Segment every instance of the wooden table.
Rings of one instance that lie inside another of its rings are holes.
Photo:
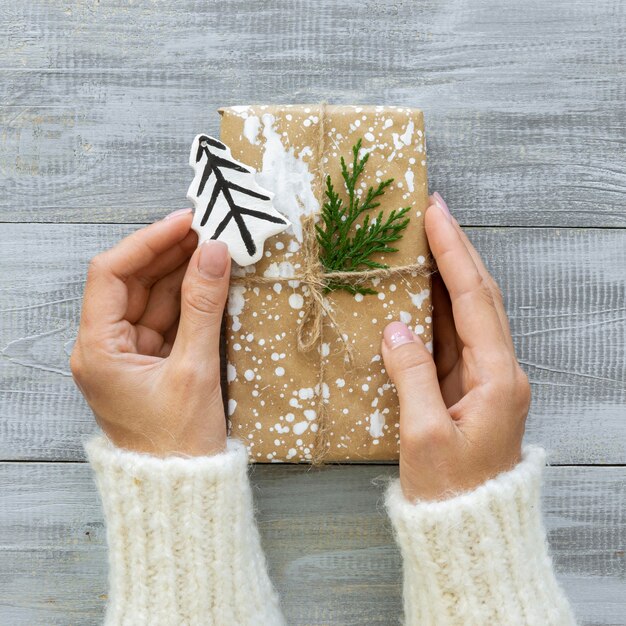
[[[519,357],[532,382],[534,397],[526,438],[550,450],[543,504],[558,573],[584,625],[626,624],[626,329],[625,88],[624,4],[616,0],[474,0],[342,0],[103,1],[1,0],[0,245],[0,467],[0,623],[10,625],[99,624],[107,594],[105,537],[101,509],[80,443],[96,426],[72,382],[67,361],[75,333],[87,260],[137,227],[184,205],[191,171],[186,162],[191,139],[198,131],[218,132],[217,106],[257,102],[311,102],[397,104],[422,107],[426,114],[431,190],[440,190],[503,288]],[[260,524],[271,568],[291,624],[397,624],[401,617],[400,561],[380,502],[384,481],[396,468],[381,466],[335,466],[320,470],[282,466],[258,466],[253,472]]]

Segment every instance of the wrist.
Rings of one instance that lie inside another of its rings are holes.
[[[401,451],[400,462],[400,484],[404,497],[409,501],[435,502],[447,500],[461,494],[473,491],[486,483],[515,468],[523,459],[521,443],[518,443],[509,450],[501,450],[499,454],[490,454],[490,458],[482,459],[459,455],[452,459],[446,457],[429,459],[422,467],[417,467]]]
[[[225,425],[221,432],[197,433],[187,436],[178,438],[170,437],[163,440],[141,433],[120,432],[116,429],[103,429],[110,441],[118,448],[137,453],[148,454],[155,457],[162,458],[173,456],[188,457],[214,456],[225,451],[227,447],[226,430]]]

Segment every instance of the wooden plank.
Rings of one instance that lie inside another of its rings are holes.
[[[98,3],[71,0],[61,4],[37,0],[27,3],[4,3],[0,24],[5,39],[0,67],[0,118],[2,125],[0,219],[5,221],[146,222],[187,203],[184,196],[192,174],[186,164],[190,139],[199,131],[217,132],[216,106],[254,101],[400,104],[424,108],[427,119],[431,188],[441,190],[462,223],[479,225],[626,226],[623,116],[626,108],[626,51],[620,26],[625,6],[613,0],[506,1],[390,3],[374,0],[317,1],[269,0],[205,3],[177,0]]]
[[[309,471],[299,466],[256,466],[252,474],[259,522],[273,580],[279,589],[289,625],[360,624],[385,625],[399,622],[401,610],[400,561],[382,505],[382,490],[395,469],[369,466],[333,467]],[[12,463],[0,465],[0,549],[4,557],[0,576],[0,604],[4,621],[15,626],[35,624],[99,624],[107,594],[105,528],[89,465],[76,463]],[[581,625],[620,625],[626,610],[626,583],[624,579],[626,536],[626,468],[593,468],[551,467],[547,468],[543,510],[558,574],[576,610]]]
[[[503,289],[519,356],[533,383],[534,398],[528,425],[528,440],[539,441],[551,451],[551,462],[571,464],[624,463],[626,459],[626,365],[623,358],[626,351],[626,230],[468,229],[472,237]],[[14,225],[5,225],[5,234],[0,243],[0,265],[5,269],[0,276],[0,459],[84,459],[80,438],[94,428],[93,418],[70,379],[68,360],[79,316],[84,273],[88,259],[132,230],[132,226],[104,225]]]

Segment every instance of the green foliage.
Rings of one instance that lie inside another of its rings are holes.
[[[389,266],[371,259],[372,254],[397,252],[397,248],[388,245],[402,237],[401,231],[405,229],[410,220],[405,216],[411,207],[391,211],[384,220],[382,211],[372,220],[367,213],[361,223],[356,223],[360,216],[380,206],[380,199],[394,179],[383,180],[376,188],[371,187],[361,197],[357,193],[357,183],[369,158],[368,152],[360,159],[361,139],[353,147],[353,161],[350,170],[341,156],[341,170],[348,202],[344,202],[333,185],[329,175],[326,179],[326,200],[321,211],[322,225],[316,224],[317,238],[320,248],[320,260],[327,271],[357,271],[378,268],[388,268]],[[339,281],[327,284],[326,292],[343,289],[353,294],[377,294],[374,289]]]

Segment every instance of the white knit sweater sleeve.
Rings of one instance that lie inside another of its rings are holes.
[[[510,471],[502,474],[471,491],[442,501],[411,503],[404,498],[398,479],[389,486],[386,495],[386,504],[403,557],[405,622],[410,626],[472,626],[570,626],[576,623],[571,608],[556,580],[548,550],[541,514],[540,494],[542,470],[545,463],[545,452],[540,448],[529,446],[524,449],[522,461]]]
[[[247,451],[241,443],[229,439],[226,452],[213,456],[160,458],[115,447],[104,435],[95,435],[84,444],[99,489],[105,516],[109,554],[109,599],[105,620],[105,626],[242,625],[280,625],[284,623],[277,596],[268,577],[265,559],[254,517],[251,490],[247,475]]]

